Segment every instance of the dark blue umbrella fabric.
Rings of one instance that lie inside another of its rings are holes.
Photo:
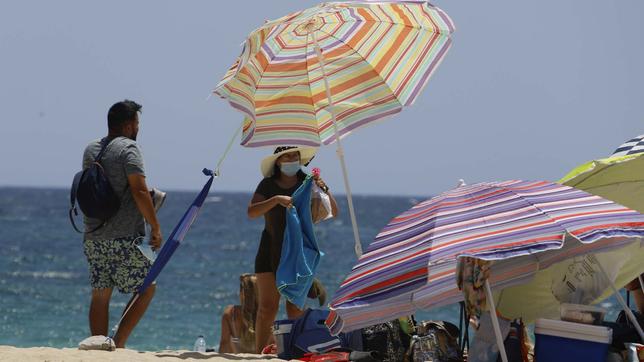
[[[138,294],[142,294],[156,279],[175,251],[182,241],[195,220],[210,190],[214,177],[212,171],[204,169],[203,173],[210,177],[200,192],[174,229],[160,251],[143,283],[137,291]]]

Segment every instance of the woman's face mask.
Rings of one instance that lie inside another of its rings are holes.
[[[300,163],[299,161],[296,161],[292,162],[282,162],[280,166],[280,171],[284,174],[288,176],[293,176],[297,174],[297,173],[300,169]]]

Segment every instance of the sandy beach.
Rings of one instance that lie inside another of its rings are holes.
[[[0,346],[0,361],[22,361],[27,362],[46,361],[50,362],[69,361],[166,361],[243,361],[285,361],[272,355],[232,354],[218,353],[214,352],[210,353],[200,353],[183,350],[176,351],[170,350],[155,352],[144,352],[127,349],[120,349],[112,352],[100,351],[85,351],[72,348],[65,348],[61,349],[46,347],[17,348],[12,346]]]

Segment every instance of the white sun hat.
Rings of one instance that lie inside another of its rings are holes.
[[[264,177],[271,177],[273,173],[275,162],[280,156],[287,153],[296,152],[300,152],[300,162],[302,165],[306,165],[314,158],[317,148],[312,147],[290,146],[281,146],[276,148],[273,154],[263,159],[261,163],[261,172]]]

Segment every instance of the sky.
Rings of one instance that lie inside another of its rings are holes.
[[[359,194],[430,196],[452,188],[463,178],[468,183],[508,179],[557,180],[578,164],[610,155],[619,144],[644,132],[644,21],[644,2],[636,0],[435,1],[457,24],[451,49],[415,103],[397,116],[359,130],[343,139],[352,192]],[[148,184],[164,190],[198,190],[205,180],[200,169],[214,167],[243,118],[227,102],[209,94],[238,55],[247,34],[265,21],[317,4],[309,0],[181,1],[144,0],[136,1],[7,0],[0,3],[0,186],[69,187],[75,172],[79,171],[83,149],[89,141],[106,135],[106,112],[113,103],[128,98],[144,105],[138,141],[144,153]],[[213,187],[214,192],[235,191],[252,192],[260,180],[259,163],[272,149],[243,148],[237,138]],[[319,167],[326,182],[338,193],[345,193],[335,145],[322,147],[312,166]]]

